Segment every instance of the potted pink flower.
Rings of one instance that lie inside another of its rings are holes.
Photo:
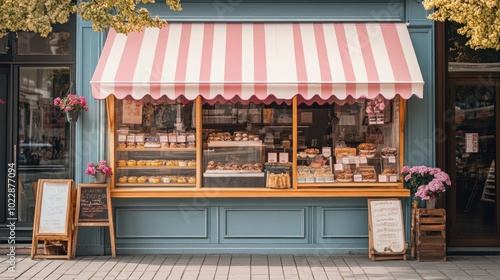
[[[68,94],[67,96],[62,98],[58,97],[54,99],[54,105],[59,107],[61,110],[65,111],[69,122],[76,122],[79,112],[82,110],[88,111],[89,109],[87,105],[86,100],[84,96],[79,96],[75,94]]]
[[[401,171],[404,176],[405,185],[413,191],[414,195],[414,204],[420,198],[421,200],[426,201],[427,207],[431,208],[435,207],[436,200],[442,193],[446,192],[447,188],[451,186],[450,176],[439,168],[434,168],[423,166],[413,166],[415,167],[404,166]]]
[[[86,174],[93,177],[96,183],[105,183],[108,176],[110,176],[113,174],[112,169],[112,167],[107,164],[106,160],[101,160],[97,163],[89,162],[86,169]]]

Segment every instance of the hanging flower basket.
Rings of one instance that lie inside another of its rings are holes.
[[[68,122],[72,123],[77,122],[79,115],[80,111],[78,110],[74,110],[72,111],[65,111],[66,113],[66,117],[68,121]]]
[[[66,94],[68,95],[62,98],[58,97],[54,99],[54,105],[59,107],[61,110],[65,111],[68,122],[75,122],[78,120],[78,116],[81,110],[89,111],[89,107],[87,106],[85,96],[79,96],[75,94]]]

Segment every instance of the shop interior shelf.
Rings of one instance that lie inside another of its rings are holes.
[[[218,173],[214,172],[214,173],[206,172],[202,175],[205,177],[209,178],[228,177],[264,177],[264,172],[236,172],[222,171],[225,173]]]
[[[360,187],[364,188],[368,187],[395,188],[402,188],[402,183],[398,182],[392,183],[367,182],[349,182],[351,183],[335,182],[329,183],[323,182],[320,182],[316,183],[298,183],[296,187],[300,188],[315,187],[313,188],[322,187]]]
[[[119,187],[194,187],[197,185],[194,183],[117,183],[116,186]]]
[[[194,170],[197,168],[194,166],[127,166],[125,167],[117,167],[117,169],[122,170]]]
[[[208,147],[262,147],[264,146],[262,142],[258,141],[210,141],[212,142],[208,142]]]
[[[196,148],[117,148],[116,151],[121,152],[139,152],[137,151],[144,152],[156,152],[160,151],[179,152],[195,152],[196,150]]]

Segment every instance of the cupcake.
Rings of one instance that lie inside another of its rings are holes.
[[[196,161],[195,160],[191,160],[187,162],[187,166],[191,167],[195,167],[196,165]]]
[[[187,181],[186,177],[178,177],[177,179],[177,183],[186,183]]]
[[[118,178],[118,182],[121,183],[126,183],[127,181],[127,176],[122,176]]]
[[[127,165],[127,164],[126,160],[118,160],[117,162],[117,166],[122,167],[128,166]]]
[[[136,180],[140,183],[144,183],[148,181],[148,177],[144,176],[141,176]]]
[[[135,160],[128,160],[127,162],[127,166],[137,166],[137,161]]]
[[[193,177],[189,177],[187,181],[189,182],[187,183],[196,183],[196,178],[192,176]]]
[[[137,161],[137,166],[146,166],[146,161],[144,160],[141,160]]]

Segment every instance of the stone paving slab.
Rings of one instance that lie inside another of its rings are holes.
[[[86,256],[68,260],[33,260],[27,255],[17,255],[15,261],[15,271],[9,268],[11,264],[6,257],[0,258],[0,280],[9,279],[60,279],[133,279],[202,280],[221,280],[225,279],[234,280],[244,279],[249,280],[351,280],[371,279],[382,280],[403,279],[456,280],[479,280],[500,279],[500,256],[448,256],[446,262],[420,262],[413,260],[372,261],[365,255],[351,255],[345,256],[327,255],[215,255],[123,255],[114,259],[109,256]]]

